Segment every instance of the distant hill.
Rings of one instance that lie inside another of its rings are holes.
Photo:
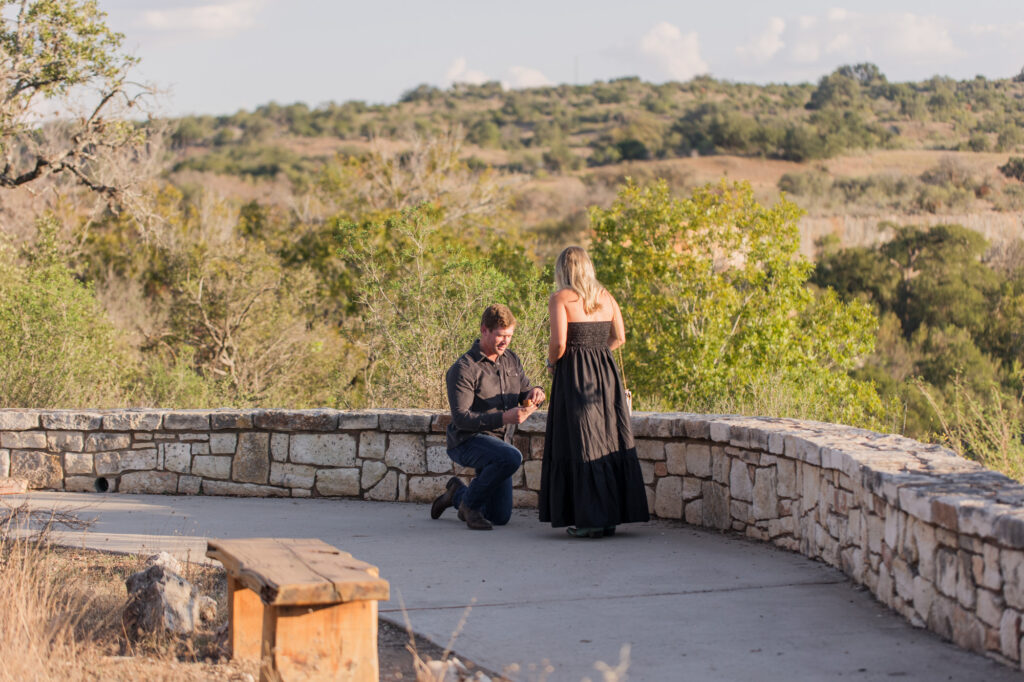
[[[633,77],[576,86],[567,85],[507,91],[498,83],[457,85],[445,91],[425,84],[406,92],[396,104],[371,106],[358,101],[317,106],[269,104],[229,116],[192,116],[171,120],[175,170],[272,181],[287,178],[300,184],[331,158],[365,154],[372,140],[400,145],[413,136],[432,136],[457,126],[465,133],[464,160],[473,168],[493,168],[506,178],[516,178],[517,204],[527,227],[558,234],[582,229],[584,206],[605,203],[626,175],[641,179],[664,177],[679,191],[724,175],[750,180],[763,200],[783,190],[810,212],[804,223],[806,252],[822,234],[833,233],[850,244],[874,241],[878,221],[971,222],[989,238],[999,240],[1021,227],[1015,214],[1024,208],[1024,183],[1000,175],[998,167],[1024,148],[1024,76],[993,80],[982,77],[961,81],[940,77],[914,83],[891,83],[872,63],[841,67],[816,83],[755,85],[699,77],[683,83],[650,84]]]

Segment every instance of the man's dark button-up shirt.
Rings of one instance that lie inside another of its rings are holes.
[[[506,410],[519,405],[531,388],[530,381],[526,376],[521,362],[514,352],[507,350],[493,362],[481,352],[479,338],[469,350],[456,361],[446,373],[446,385],[452,420],[447,429],[447,448],[453,448],[479,433],[487,433],[502,439],[505,430],[501,414]]]

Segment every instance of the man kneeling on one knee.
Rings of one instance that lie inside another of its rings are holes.
[[[506,305],[490,305],[483,313],[479,339],[446,372],[446,382],[452,420],[447,429],[447,453],[456,464],[476,469],[476,476],[467,488],[457,476],[449,479],[444,492],[431,505],[431,517],[437,520],[448,506],[458,509],[458,517],[474,530],[491,530],[493,525],[506,525],[511,517],[513,501],[512,477],[522,463],[522,454],[510,443],[513,430],[507,427],[524,422],[546,398],[542,389],[531,384],[518,357],[508,348],[515,329],[516,320]]]

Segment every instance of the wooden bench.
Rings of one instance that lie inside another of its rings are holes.
[[[379,577],[378,569],[317,539],[260,538],[232,540],[212,539],[208,541],[207,556],[220,561],[227,572],[229,616],[229,644],[233,658],[261,660],[260,680],[346,680],[378,682],[377,632],[378,600],[389,599],[389,583]]]

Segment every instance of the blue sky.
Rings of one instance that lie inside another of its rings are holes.
[[[166,91],[160,106],[167,116],[194,113],[224,114],[270,102],[318,104],[354,100],[388,104],[421,82],[447,88],[452,82],[501,81],[508,88],[564,83],[584,83],[632,75],[654,82],[685,80],[702,73],[729,80],[760,83],[814,81],[840,65],[871,60],[893,81],[920,80],[935,75],[969,78],[979,74],[992,78],[1011,77],[1024,68],[1024,4],[994,0],[911,2],[864,0],[840,6],[806,0],[684,2],[661,0],[520,0],[513,2],[422,0],[98,0],[112,27],[126,35],[126,48],[142,60],[134,76]]]

